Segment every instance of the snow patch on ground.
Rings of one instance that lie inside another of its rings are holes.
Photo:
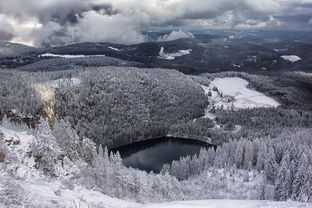
[[[296,62],[302,60],[301,58],[295,55],[284,55],[280,57],[287,61],[294,62]]]
[[[239,109],[253,108],[270,107],[276,107],[280,105],[277,101],[261,93],[247,88],[249,82],[241,78],[235,77],[228,77],[224,78],[217,78],[211,82],[210,86],[205,86],[201,85],[207,96],[210,103],[209,108],[205,110],[207,115],[213,106],[217,108],[232,109],[230,108]]]
[[[115,51],[120,51],[118,50],[120,49],[116,48],[109,46],[108,48]]]
[[[158,58],[160,59],[173,60],[177,57],[178,57],[191,54],[192,49],[184,50],[179,50],[178,52],[174,53],[165,53],[164,51],[164,47],[161,47]]]
[[[232,63],[231,65],[234,67],[241,68],[241,65],[236,64]]]
[[[52,87],[53,88],[57,89],[58,88],[70,87],[79,86],[81,83],[81,79],[77,78],[64,78],[55,80],[49,82],[48,85]]]
[[[41,58],[42,57],[47,57],[62,58],[80,58],[95,57],[102,57],[106,55],[70,55],[66,54],[68,55],[64,55],[49,53],[45,53],[38,56]]]
[[[280,49],[273,49],[275,53],[276,52],[287,52],[288,50],[288,48],[282,48]]]

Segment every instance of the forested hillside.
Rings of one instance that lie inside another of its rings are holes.
[[[1,109],[4,114],[14,109],[23,116],[47,116],[53,124],[56,118],[66,118],[77,131],[80,137],[88,137],[97,143],[113,147],[149,137],[166,135],[171,125],[188,121],[202,116],[208,103],[203,91],[200,85],[187,76],[174,70],[107,67],[105,68],[88,68],[72,71],[67,71],[35,73],[1,71]],[[70,81],[73,79],[78,80],[79,84]]]

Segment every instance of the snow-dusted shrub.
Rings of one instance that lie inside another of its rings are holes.
[[[21,206],[24,204],[25,200],[25,196],[26,192],[18,183],[13,180],[12,180],[9,178],[1,178],[0,176],[1,182],[1,186],[4,188],[0,188],[0,204],[1,206],[10,207],[16,207]]]

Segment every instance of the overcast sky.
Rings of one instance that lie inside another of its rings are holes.
[[[146,38],[140,31],[144,29],[153,28],[161,29],[166,28],[181,28],[186,30],[190,28],[208,29],[213,28],[229,29],[234,28],[239,29],[254,28],[307,30],[312,28],[312,0],[0,0],[0,41],[7,41],[18,42],[36,46],[45,45],[59,45],[77,42],[93,41],[100,42],[111,42],[128,44],[144,42]]]

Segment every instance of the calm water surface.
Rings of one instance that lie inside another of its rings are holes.
[[[148,172],[152,171],[158,174],[162,168],[164,164],[169,163],[180,158],[180,157],[189,155],[192,156],[199,153],[201,148],[208,148],[213,146],[203,142],[188,139],[163,137],[161,138],[155,139],[147,141],[138,142],[118,148],[117,148],[112,151],[119,151],[123,160],[124,165],[142,170],[144,170]]]

